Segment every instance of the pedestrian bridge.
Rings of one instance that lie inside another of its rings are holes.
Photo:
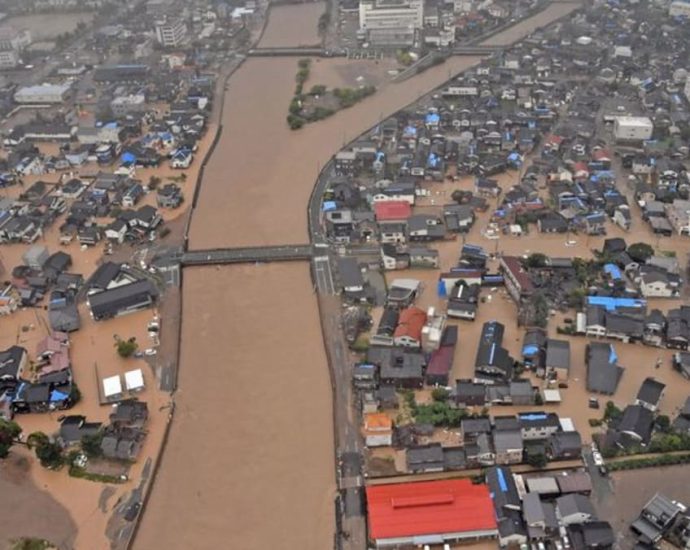
[[[263,262],[290,261],[310,261],[314,253],[312,246],[307,244],[297,244],[295,245],[263,246],[257,247],[225,248],[185,251],[180,257],[180,263],[183,267],[192,266],[214,265]]]

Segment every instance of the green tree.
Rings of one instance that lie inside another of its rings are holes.
[[[529,465],[536,469],[543,469],[548,463],[547,457],[543,453],[533,454],[529,455],[527,461]]]
[[[638,242],[630,245],[627,249],[627,253],[634,261],[639,262],[646,262],[646,260],[652,256],[654,252],[652,246],[646,243],[642,242]]]
[[[655,422],[658,430],[662,432],[669,432],[671,428],[671,423],[670,418],[666,415],[660,415],[656,418]]]
[[[148,185],[149,189],[154,190],[159,186],[161,182],[161,178],[154,175],[152,175],[149,179]]]
[[[16,442],[22,431],[20,426],[14,422],[0,419],[0,459],[6,458],[13,443]]]
[[[81,447],[84,453],[90,458],[96,458],[101,456],[102,454],[101,444],[103,439],[102,431],[94,434],[88,434],[84,435],[81,439]]]
[[[310,90],[310,95],[322,95],[327,92],[326,91],[327,89],[325,85],[314,85]]]
[[[605,406],[604,419],[608,422],[617,421],[622,417],[623,413],[612,401],[608,401]]]
[[[117,339],[115,345],[118,354],[123,358],[128,358],[135,354],[138,349],[138,344],[135,337],[132,337],[127,340]]]
[[[540,253],[532,253],[527,257],[525,261],[525,265],[529,268],[541,268],[546,266],[548,261],[548,257],[544,254]]]
[[[432,390],[432,399],[437,402],[446,402],[449,397],[449,392],[444,388],[436,388]]]
[[[43,432],[33,432],[27,439],[27,446],[35,451],[36,456],[43,467],[51,469],[56,469],[63,465],[64,459],[61,446],[57,442],[51,441],[49,437]]]

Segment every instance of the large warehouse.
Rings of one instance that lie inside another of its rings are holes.
[[[369,538],[375,543],[377,548],[387,548],[403,545],[443,544],[447,542],[470,541],[496,537],[498,533],[493,505],[487,485],[476,485],[467,479],[369,486],[366,490],[369,524]]]

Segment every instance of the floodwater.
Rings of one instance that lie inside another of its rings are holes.
[[[135,548],[293,548],[321,550],[331,547],[334,528],[334,491],[332,409],[327,366],[308,266],[302,263],[186,269],[185,273],[182,348],[176,414],[156,482],[141,523]],[[285,120],[295,84],[297,58],[251,58],[228,80],[221,136],[206,170],[189,237],[190,249],[307,242],[307,202],[320,168],[342,145],[459,72],[479,62],[478,57],[457,57],[401,84],[380,83],[379,92],[348,110],[295,132],[289,130]],[[349,86],[384,81],[390,62],[314,59],[308,85]],[[312,5],[275,9],[260,45],[295,45],[315,32],[319,13]],[[302,14],[292,19],[292,9]]]
[[[30,480],[29,473],[30,468],[41,468],[25,457],[21,451],[14,448],[7,459],[0,461],[0,494],[11,495],[11,506],[5,506],[0,517],[0,547],[9,548],[12,540],[29,536],[42,538],[50,541],[62,548],[71,547],[77,527],[68,512],[45,491]]]
[[[562,403],[544,407],[572,420],[586,442],[590,440],[592,432],[588,419],[601,418],[605,402],[612,399],[621,409],[633,402],[644,378],[653,376],[667,385],[660,407],[660,413],[674,417],[690,394],[690,384],[671,367],[672,351],[635,344],[627,344],[611,340],[619,357],[619,364],[626,369],[614,396],[598,396],[603,409],[595,410],[587,408],[589,395],[585,386],[586,379],[585,348],[589,339],[584,337],[559,335],[556,327],[565,325],[562,318],[575,316],[572,311],[565,315],[555,315],[549,320],[548,337],[569,340],[571,347],[571,369],[568,388],[560,390]],[[492,208],[478,215],[477,220],[464,240],[468,243],[483,246],[487,252],[521,256],[536,251],[555,257],[571,257],[592,258],[592,250],[601,249],[605,238],[622,237],[629,244],[642,241],[650,243],[658,252],[676,250],[679,264],[685,266],[688,259],[688,246],[687,237],[656,238],[641,218],[639,207],[632,205],[632,228],[628,233],[609,223],[607,237],[588,237],[584,235],[540,234],[533,225],[530,233],[521,237],[505,236],[492,240],[483,236],[482,232],[489,222]],[[516,358],[520,358],[524,328],[517,325],[516,305],[501,287],[481,291],[486,301],[479,306],[475,322],[452,320],[448,323],[458,325],[459,339],[450,380],[472,378],[477,344],[483,323],[497,319],[505,325],[504,347]],[[386,272],[388,284],[395,278],[408,277],[419,279],[424,287],[417,304],[422,308],[435,307],[437,311],[445,311],[445,300],[437,297],[438,270],[417,269]],[[441,205],[450,202],[451,193],[457,189],[472,190],[473,178],[463,178],[458,182],[424,183],[431,196],[421,205],[415,207],[415,213],[435,213],[441,216]],[[463,240],[460,236],[457,240],[429,244],[440,251],[441,266],[445,271],[457,265]],[[665,312],[679,305],[682,301],[674,299],[649,300],[648,309],[657,308]],[[518,172],[510,172],[495,177],[505,192],[518,181]],[[491,414],[512,414],[526,407],[494,407]],[[498,261],[491,261],[489,271],[498,271]],[[541,387],[543,381],[535,377],[532,384]],[[659,357],[662,361],[661,369],[654,368]],[[629,191],[621,185],[622,192]],[[565,246],[569,239],[572,246]]]
[[[564,16],[582,6],[580,1],[573,2],[557,2],[552,4],[542,11],[507,29],[495,35],[480,43],[480,45],[499,46],[507,46],[511,45],[525,36],[559,18]]]
[[[346,143],[393,112],[412,102],[416,97],[446,81],[450,76],[479,62],[477,57],[456,57],[401,84],[383,84],[378,92],[360,103],[329,118],[292,132],[286,124],[287,109],[294,89],[297,58],[254,58],[245,63],[231,78],[223,116],[223,132],[216,150],[206,167],[198,204],[192,222],[189,241],[191,249],[219,248],[233,246],[301,243],[307,241],[307,203],[319,171],[332,155]],[[356,85],[357,76],[368,73],[374,79],[375,62],[340,59],[322,59],[312,61],[312,73],[307,85],[324,84],[331,86]]]
[[[175,418],[150,501],[144,515],[135,547],[143,549],[230,548],[244,549],[289,548],[320,550],[331,547],[334,528],[334,485],[332,409],[328,367],[323,347],[317,308],[306,263],[295,263],[185,269],[182,354]]]
[[[611,485],[611,490],[603,499],[594,501],[595,507],[601,519],[609,521],[617,535],[616,549],[629,550],[634,546],[634,535],[629,529],[630,525],[638,516],[643,506],[658,492],[673,500],[678,501],[686,505],[690,505],[690,487],[685,481],[690,473],[690,466],[685,465],[660,468],[654,468],[616,472],[610,475]]]
[[[325,2],[308,2],[303,4],[281,5],[271,7],[269,23],[261,40],[261,47],[282,47],[319,46],[321,41],[318,31],[318,19],[325,9]]]
[[[71,32],[75,30],[79,22],[90,23],[94,16],[93,13],[83,12],[76,13],[52,14],[39,14],[16,16],[3,20],[0,24],[0,30],[10,27],[20,30],[27,29],[31,34],[32,42],[36,42],[53,39],[59,35],[67,32]]]

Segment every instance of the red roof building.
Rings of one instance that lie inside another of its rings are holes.
[[[374,204],[375,217],[378,222],[385,221],[405,221],[411,216],[411,205],[406,201],[382,201]]]
[[[419,308],[412,306],[401,311],[399,318],[398,324],[393,335],[394,341],[397,345],[409,347],[417,347],[421,346],[422,336],[422,330],[427,320],[427,314]]]
[[[371,486],[366,488],[369,523],[369,535],[379,549],[399,545],[441,544],[448,542],[496,537],[498,533],[493,503],[487,485],[473,484],[469,479],[451,480]]]

